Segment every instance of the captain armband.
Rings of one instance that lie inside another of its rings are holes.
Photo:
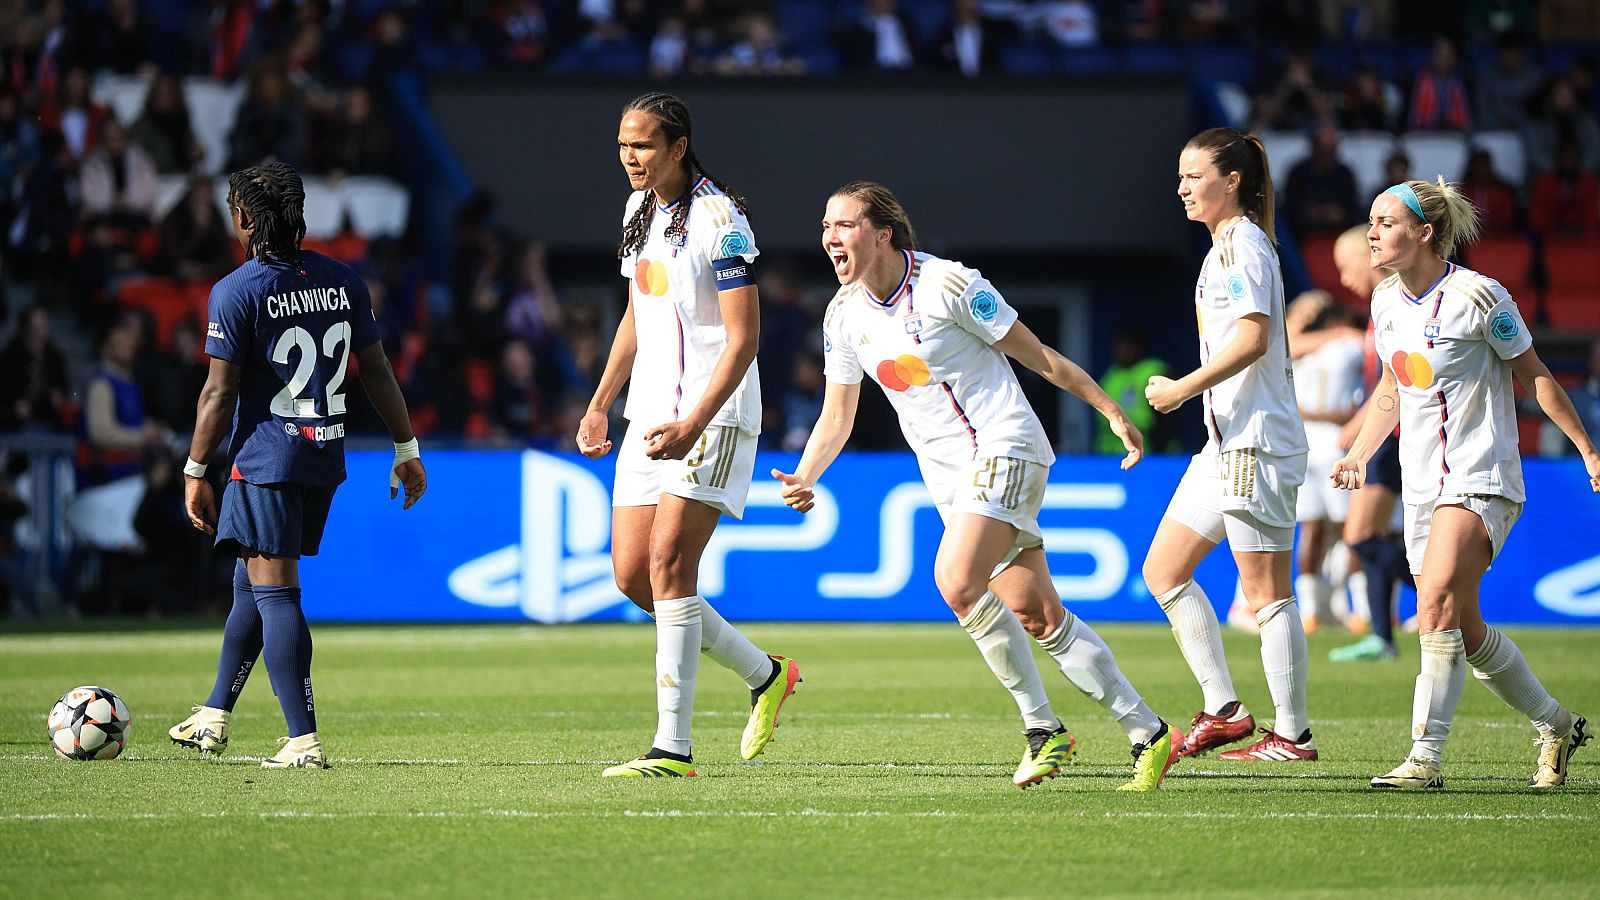
[[[756,279],[754,265],[738,255],[721,259],[714,260],[712,264],[715,274],[716,288],[719,292],[756,284]]]

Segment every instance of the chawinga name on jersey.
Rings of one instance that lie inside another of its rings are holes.
[[[335,288],[313,288],[288,292],[278,295],[269,295],[266,299],[266,308],[269,316],[274,319],[286,316],[328,311],[349,310],[351,305],[344,287]]]

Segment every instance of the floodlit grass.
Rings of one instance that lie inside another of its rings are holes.
[[[654,732],[653,637],[648,626],[317,628],[315,673],[321,735],[335,767],[326,771],[262,771],[284,726],[264,670],[256,673],[238,708],[228,756],[207,760],[169,744],[164,731],[208,694],[221,630],[80,629],[0,635],[0,895],[393,896],[999,896],[1328,894],[1425,896],[1586,894],[1594,888],[1600,806],[1600,745],[1578,751],[1567,787],[1539,794],[1523,786],[1534,765],[1533,729],[1470,678],[1446,758],[1446,791],[1424,794],[1374,793],[1365,780],[1401,761],[1407,748],[1416,645],[1408,638],[1399,664],[1329,665],[1325,652],[1347,638],[1323,633],[1312,638],[1311,717],[1323,760],[1305,765],[1181,761],[1157,795],[1115,793],[1132,769],[1125,738],[1099,707],[1080,697],[1040,653],[1054,704],[1081,743],[1068,775],[1021,793],[1008,780],[1022,747],[1015,710],[962,631],[953,625],[750,625],[748,633],[767,649],[799,658],[806,683],[786,708],[778,738],[755,764],[737,759],[748,693],[733,676],[704,659],[695,726],[698,779],[600,780],[601,766],[642,753]],[[59,694],[81,683],[101,683],[123,696],[133,715],[132,745],[119,761],[73,764],[52,757],[43,717]],[[1166,628],[1101,626],[1126,671],[1161,714],[1185,726],[1200,697]],[[1600,719],[1593,631],[1512,630],[1546,684],[1567,704]],[[1228,635],[1229,658],[1244,701],[1266,722],[1271,710],[1254,637]]]

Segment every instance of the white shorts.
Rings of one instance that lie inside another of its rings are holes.
[[[1434,511],[1439,505],[1459,505],[1477,515],[1483,522],[1491,542],[1491,562],[1498,557],[1511,530],[1521,513],[1524,505],[1501,496],[1487,495],[1443,495],[1433,501],[1422,504],[1404,504],[1405,519],[1404,528],[1408,564],[1413,575],[1421,574]]]
[[[1164,514],[1217,544],[1226,538],[1234,551],[1259,552],[1287,551],[1293,548],[1297,492],[1306,474],[1306,455],[1276,456],[1247,447],[1220,454],[1212,441],[1193,458]]]
[[[1048,468],[1038,463],[1004,457],[993,457],[954,461],[918,456],[919,467],[942,520],[947,522],[953,513],[972,513],[1012,525],[1019,531],[1013,546],[993,574],[997,575],[1012,562],[1021,551],[1044,545],[1038,519],[1048,479]]]
[[[685,459],[651,459],[645,454],[643,434],[647,428],[630,424],[617,453],[612,506],[655,506],[663,493],[698,501],[736,518],[741,519],[752,478],[758,438],[730,425],[710,425]]]
[[[1323,520],[1342,522],[1347,518],[1351,492],[1333,487],[1329,475],[1334,465],[1344,454],[1329,455],[1325,453],[1318,453],[1307,456],[1307,481],[1298,490],[1296,508],[1296,519],[1300,522]]]

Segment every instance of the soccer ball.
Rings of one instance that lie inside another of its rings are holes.
[[[125,747],[131,721],[129,711],[121,699],[110,690],[97,686],[81,686],[73,689],[59,699],[49,713],[46,730],[54,749],[61,758],[81,761],[116,758]]]

